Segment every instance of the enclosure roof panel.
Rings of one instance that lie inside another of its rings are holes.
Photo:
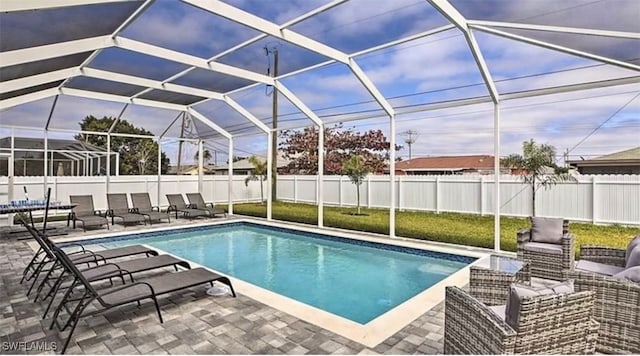
[[[104,1],[54,3],[37,0],[0,1],[0,111],[62,94],[113,102],[188,112],[195,107],[207,108],[197,120],[201,133],[224,136],[260,133],[273,122],[269,93],[278,87],[282,129],[306,125],[392,116],[433,107],[451,107],[539,95],[637,83],[640,70],[640,2],[633,0],[602,1],[584,0],[482,0],[407,0],[385,1],[355,0],[289,0],[265,2],[260,0]],[[534,68],[512,52],[517,46],[519,53],[542,59]],[[225,110],[214,110],[219,103]],[[245,99],[241,93],[253,93]]]

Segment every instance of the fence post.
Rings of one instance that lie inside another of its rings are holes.
[[[440,176],[436,176],[436,180],[435,199],[436,213],[439,214],[440,212]]]
[[[398,175],[397,177],[398,191],[398,207],[399,211],[404,211],[403,206],[403,182],[402,175]]]
[[[370,173],[367,177],[367,207],[370,208],[371,208],[371,177]]]
[[[592,223],[595,224],[597,220],[597,208],[596,210],[597,204],[597,193],[596,195],[597,187],[596,177],[594,174],[592,177]]]
[[[294,204],[298,202],[298,193],[297,195],[298,190],[297,188],[298,182],[298,178],[296,174],[294,177],[293,195]]]
[[[484,176],[480,176],[480,215],[483,216],[485,215],[484,203],[486,198],[486,194],[484,180]]]
[[[342,207],[343,205],[343,198],[342,193],[343,195],[342,183],[343,177],[341,174],[338,179],[338,188],[339,202],[339,206]]]

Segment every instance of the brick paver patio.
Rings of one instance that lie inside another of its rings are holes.
[[[434,354],[442,352],[443,328],[443,302],[432,309],[391,337],[372,349],[301,320],[242,295],[236,297],[211,297],[206,294],[206,285],[162,297],[159,300],[165,321],[161,325],[151,303],[144,303],[139,307],[134,303],[94,316],[81,319],[75,332],[67,353],[72,354],[303,354]],[[54,353],[54,350],[35,350],[34,345],[46,345],[50,347],[55,342],[60,348],[67,334],[48,330],[51,319],[42,320],[43,305],[26,296],[27,288],[19,283],[22,271],[33,255],[33,251],[26,243],[15,238],[2,238],[0,244],[0,353]],[[18,345],[21,349],[11,349],[11,345]]]

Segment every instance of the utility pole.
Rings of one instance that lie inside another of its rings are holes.
[[[272,105],[272,124],[273,132],[271,145],[272,145],[272,185],[272,199],[273,201],[277,200],[277,178],[278,146],[277,148],[278,132],[278,90],[274,85],[272,92],[272,96],[273,100]],[[279,59],[277,47],[274,46],[270,49],[265,46],[265,51],[267,56],[271,53],[273,54],[274,58],[272,77],[276,78],[278,75],[278,65]]]
[[[416,142],[419,135],[416,131],[409,129],[403,133],[404,137],[404,142],[408,145],[409,151],[409,160],[413,159],[412,158],[412,145]]]
[[[178,151],[178,155],[176,173],[178,175],[180,175],[181,169],[181,162],[183,146],[183,142],[182,138],[184,138],[185,128],[185,120],[186,122],[185,112],[183,112],[182,117],[181,129],[180,136]]]

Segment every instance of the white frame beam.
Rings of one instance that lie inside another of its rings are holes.
[[[640,66],[627,62],[614,59],[611,58],[573,49],[563,46],[553,44],[548,42],[542,41],[519,35],[514,34],[483,26],[471,26],[475,29],[484,32],[510,39],[522,42],[544,48],[550,49],[577,56],[628,69],[640,71]]]
[[[450,4],[447,0],[426,0],[463,33],[480,72],[482,76],[488,91],[494,103],[499,102],[499,93],[492,78],[483,55],[479,48],[474,36],[468,25],[466,18],[459,13],[457,9]]]
[[[93,51],[113,46],[113,41],[110,35],[106,35],[89,38],[45,45],[26,48],[3,52],[0,52],[0,66],[4,67],[49,59],[79,53]]]
[[[593,36],[608,37],[632,39],[640,39],[640,33],[619,31],[582,28],[559,26],[544,25],[509,22],[493,21],[471,20],[467,20],[469,27],[480,26],[499,27],[506,28],[530,30],[538,31],[555,32],[571,34],[591,35]]]
[[[49,0],[2,0],[0,3],[0,12],[9,12],[33,10],[40,10],[72,6],[78,6],[105,3],[114,3],[127,1],[129,0],[57,0],[53,1]]]

